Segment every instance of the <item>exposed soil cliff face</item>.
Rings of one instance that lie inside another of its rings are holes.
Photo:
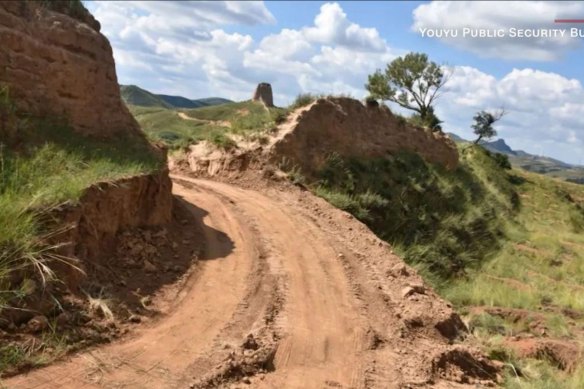
[[[112,269],[120,266],[114,262],[126,260],[118,255],[118,248],[126,233],[132,233],[138,229],[150,229],[167,225],[171,222],[173,205],[172,184],[166,170],[162,172],[137,176],[110,183],[99,183],[87,189],[77,204],[65,204],[51,213],[50,230],[57,231],[50,238],[51,244],[59,245],[58,254],[63,256],[64,262],[54,261],[50,265],[60,281],[58,286],[51,283],[29,295],[17,304],[27,306],[28,310],[8,309],[1,312],[0,319],[5,318],[14,323],[20,324],[39,314],[50,316],[55,312],[55,300],[46,298],[52,294],[58,296],[70,294],[79,295],[81,285],[95,282],[95,278],[105,265]],[[13,274],[12,282],[18,286],[27,276],[26,271]]]
[[[0,9],[0,83],[9,86],[11,97],[20,112],[37,116],[63,117],[77,132],[95,136],[107,137],[122,133],[140,133],[138,125],[126,108],[120,97],[111,46],[105,36],[99,33],[99,23],[80,5],[74,9],[63,2],[56,2],[49,7],[37,2],[1,1]]]
[[[62,119],[75,131],[93,140],[103,137],[106,146],[123,137],[150,147],[146,137],[121,100],[111,46],[105,36],[99,33],[100,25],[80,2],[70,1],[42,2],[22,2],[0,1],[0,86],[9,88],[10,105],[16,107],[16,112],[10,111],[16,123],[23,117]],[[140,228],[164,228],[171,220],[173,201],[169,171],[165,170],[105,183],[98,183],[88,188],[76,204],[66,204],[50,214],[54,219],[40,221],[47,227],[49,238],[43,236],[38,239],[62,246],[57,253],[75,261],[76,269],[51,256],[47,261],[46,273],[56,272],[59,282],[38,281],[34,272],[14,271],[10,276],[10,286],[16,288],[31,277],[34,286],[25,298],[9,301],[10,308],[0,310],[0,326],[20,325],[35,315],[45,315],[51,319],[61,312],[56,308],[67,296],[76,295],[85,298],[78,287],[85,281],[100,284],[94,277],[104,258],[115,262],[121,234],[134,232]],[[8,136],[1,132],[3,143],[14,135],[8,122]],[[151,147],[152,154],[164,154],[158,149]],[[18,142],[28,142],[29,138],[21,136]],[[93,148],[90,142],[81,147]],[[27,131],[35,131],[32,125]],[[21,329],[13,329],[15,335]]]
[[[167,170],[159,173],[139,176],[117,181],[113,183],[101,183],[88,188],[78,204],[58,212],[58,218],[66,225],[70,227],[56,239],[68,244],[65,255],[84,259],[84,263],[108,256],[116,247],[118,234],[129,229],[153,227],[164,225],[170,222],[172,211],[172,185]]]
[[[303,112],[281,140],[275,144],[274,154],[278,157],[287,157],[300,166],[303,172],[308,173],[316,171],[324,165],[329,154],[334,152],[346,157],[356,156],[360,158],[377,157],[401,151],[416,152],[428,162],[441,164],[449,169],[455,168],[458,164],[458,154],[455,144],[444,134],[410,126],[391,113],[387,107],[367,107],[357,100],[346,98],[331,98],[319,100]]]

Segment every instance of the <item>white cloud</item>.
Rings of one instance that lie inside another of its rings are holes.
[[[190,96],[207,96],[221,94],[235,98],[242,97],[239,88],[250,88],[234,71],[242,67],[243,54],[255,44],[250,35],[225,32],[221,27],[225,25],[275,24],[275,19],[263,2],[165,2],[129,1],[125,2],[94,2],[91,7],[96,18],[101,21],[103,33],[109,38],[114,50],[120,82],[125,83],[135,83],[159,92],[184,94]]]
[[[354,24],[336,2],[322,5],[312,24],[295,29],[283,28],[278,32],[254,39],[251,35],[225,31],[225,26],[273,23],[274,19],[263,3],[222,3],[182,2],[170,3],[130,2],[95,2],[91,7],[113,45],[120,82],[137,84],[154,92],[181,95],[193,98],[215,96],[247,100],[258,82],[272,82],[277,104],[286,105],[300,92],[348,94],[360,99],[365,96],[364,84],[369,74],[404,52],[390,47],[374,28]],[[578,152],[584,145],[584,91],[580,82],[557,74],[531,69],[514,69],[500,79],[469,66],[458,66],[446,88],[448,92],[438,102],[436,114],[445,121],[444,129],[471,138],[471,119],[478,110],[505,107],[510,113],[499,124],[500,133],[513,147],[533,152],[543,151],[557,158],[578,161]],[[449,7],[448,3],[438,2],[438,7]],[[474,10],[470,9],[471,14],[459,16],[469,18]]]
[[[551,117],[555,119],[566,123],[575,128],[584,128],[584,103],[574,102],[567,102],[560,105],[561,106],[556,106],[550,109],[550,113]],[[573,135],[574,136],[570,136],[570,141],[573,143],[576,138],[576,134],[574,130]],[[584,140],[584,133],[579,136]]]
[[[121,82],[140,84],[158,91],[153,85],[161,85],[164,93],[181,93],[194,97],[220,94],[228,98],[241,99],[248,97],[257,83],[263,81],[275,83],[276,96],[280,104],[287,104],[298,92],[352,93],[359,97],[365,94],[362,87],[368,73],[384,65],[394,57],[376,29],[360,26],[351,22],[337,2],[323,4],[312,25],[296,29],[283,29],[278,33],[267,35],[257,43],[250,35],[226,32],[223,26],[245,24],[272,23],[276,20],[262,2],[174,2],[154,3],[146,1],[95,3],[93,13],[102,23],[104,32],[113,45]],[[174,88],[169,80],[176,80]]]
[[[284,93],[288,93],[288,99],[298,92],[331,93],[346,93],[361,99],[365,94],[363,87],[367,75],[397,56],[380,36],[376,29],[362,27],[350,21],[338,3],[327,3],[321,6],[319,14],[315,17],[313,26],[307,26],[297,30],[284,29],[279,33],[264,37],[257,49],[245,54],[243,63],[247,68],[264,69],[266,77],[279,81],[279,87],[284,89]]]
[[[247,1],[243,2],[231,1],[166,1],[162,2],[142,1],[128,1],[126,6],[140,12],[149,14],[137,18],[143,21],[143,27],[154,29],[172,30],[178,32],[187,32],[192,29],[202,29],[219,25],[240,24],[251,25],[271,23],[277,22],[274,17],[265,6],[262,1]]]
[[[348,20],[346,15],[338,3],[327,3],[322,6],[314,21],[315,26],[303,29],[304,36],[310,41],[325,44],[336,44],[342,46],[351,47],[361,51],[366,51],[381,52],[385,51],[387,46],[385,42],[379,35],[378,31],[373,28],[364,28]]]
[[[515,149],[525,149],[534,153],[542,152],[562,160],[569,159],[577,163],[577,151],[584,146],[584,89],[578,80],[566,78],[560,75],[531,69],[514,69],[503,77],[499,79],[471,67],[456,67],[448,85],[448,93],[437,104],[437,115],[445,120],[445,128],[469,139],[474,138],[470,127],[474,113],[483,109],[490,110],[504,107],[508,113],[497,125],[499,136],[505,139]]]
[[[481,72],[475,68],[464,66],[460,66],[453,69],[452,76],[446,85],[445,90],[452,94],[444,97],[458,105],[473,107],[482,104],[491,97],[492,91],[496,84],[496,79],[492,76]]]
[[[584,2],[520,1],[510,1],[505,3],[493,1],[434,1],[419,6],[413,11],[414,22],[412,29],[417,32],[424,28],[433,29],[451,29],[460,31],[457,37],[439,38],[441,41],[484,57],[549,61],[560,57],[569,50],[577,47],[582,43],[580,39],[570,38],[569,35],[543,38],[515,38],[508,36],[501,38],[477,38],[463,37],[461,31],[465,28],[497,30],[502,28],[506,31],[512,28],[523,29],[551,29],[561,27],[553,23],[554,19],[567,18],[572,19],[579,15],[584,14]],[[562,28],[570,26],[562,24]]]

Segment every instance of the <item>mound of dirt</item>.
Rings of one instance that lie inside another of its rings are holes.
[[[385,106],[365,106],[360,101],[349,98],[327,98],[318,100],[300,114],[296,122],[289,126],[281,138],[274,146],[274,158],[287,158],[300,167],[303,173],[309,174],[320,169],[325,163],[328,156],[333,152],[345,157],[357,157],[361,158],[382,157],[401,151],[407,151],[417,153],[427,161],[440,164],[449,169],[455,168],[458,164],[458,153],[455,145],[446,134],[408,125],[404,119],[396,116]]]
[[[386,106],[365,106],[358,100],[347,98],[324,98],[290,113],[285,121],[264,136],[263,141],[251,141],[234,138],[238,146],[226,150],[204,141],[190,146],[188,151],[184,156],[171,158],[169,162],[170,169],[202,177],[223,176],[228,175],[237,176],[248,170],[265,170],[276,171],[280,167],[299,169],[303,176],[309,177],[324,166],[329,156],[334,153],[347,157],[372,158],[383,157],[403,151],[415,152],[430,162],[440,164],[449,169],[455,168],[458,164],[458,152],[455,144],[445,134],[411,126],[402,119],[393,115]]]
[[[582,350],[575,342],[553,339],[541,339],[532,338],[528,339],[509,340],[504,343],[513,350],[518,357],[524,358],[528,357],[538,359],[542,359],[550,362],[558,368],[563,370],[572,371],[576,368],[582,357]]]

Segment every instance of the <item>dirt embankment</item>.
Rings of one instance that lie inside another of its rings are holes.
[[[170,165],[171,169],[184,171],[202,177],[210,177],[228,174],[236,176],[249,170],[261,171],[271,165],[276,169],[283,166],[288,169],[299,169],[302,175],[309,177],[320,170],[326,163],[330,155],[334,153],[344,157],[368,158],[385,157],[403,151],[417,153],[427,161],[452,169],[458,166],[458,151],[453,141],[445,134],[409,125],[404,119],[396,116],[385,106],[366,106],[356,99],[328,97],[318,100],[289,114],[286,120],[264,136],[263,141],[245,141],[237,140],[238,147],[224,150],[206,142],[191,145],[185,156],[171,158]]]
[[[38,285],[28,294],[16,302],[13,308],[3,307],[0,317],[0,321],[7,320],[1,327],[12,326],[12,331],[18,332],[17,327],[26,323],[34,317],[39,315],[54,318],[64,311],[60,306],[67,295],[71,294],[85,301],[89,283],[100,284],[95,277],[103,276],[105,270],[112,268],[112,259],[120,260],[119,249],[124,242],[124,233],[133,233],[138,229],[160,228],[168,225],[171,220],[173,203],[171,191],[171,183],[167,171],[134,177],[113,182],[100,183],[88,188],[76,205],[65,203],[45,217],[51,245],[60,246],[55,252],[58,256],[48,264],[55,273],[58,283],[49,282],[45,287]],[[19,285],[25,281],[29,273],[19,272],[13,275],[11,281],[13,285]],[[83,302],[74,309],[84,309]],[[113,268],[119,267],[114,263]]]
[[[172,209],[171,181],[166,170],[161,172],[119,180],[112,183],[101,183],[88,188],[78,204],[72,207],[65,207],[57,213],[64,226],[72,226],[60,234],[55,236],[55,240],[69,243],[63,255],[80,258],[85,262],[97,261],[110,255],[117,247],[119,234],[124,231],[139,228],[144,228],[164,226],[171,221]]]
[[[274,154],[276,158],[287,157],[300,167],[303,172],[308,173],[319,170],[326,162],[326,158],[333,152],[345,157],[356,157],[360,158],[383,157],[401,151],[415,152],[429,162],[440,164],[451,170],[458,165],[458,154],[456,146],[445,134],[409,125],[404,119],[396,117],[386,106],[366,106],[357,100],[349,98],[328,98],[318,100],[307,109],[301,113],[296,122],[289,127],[274,146]]]
[[[106,37],[99,32],[99,24],[82,5],[71,1],[33,2],[1,1],[0,9],[0,85],[8,85],[12,99],[19,111],[28,115],[64,118],[76,131],[90,135],[105,137],[123,133],[141,134],[137,124],[121,100],[111,46]]]
[[[17,356],[1,366],[2,373],[10,372],[11,366],[24,367],[27,358],[50,359],[55,356],[57,347],[77,347],[83,344],[106,340],[102,334],[120,333],[116,319],[139,318],[138,313],[144,301],[166,284],[172,284],[189,268],[194,242],[181,244],[181,239],[189,240],[177,226],[171,223],[173,200],[167,169],[106,183],[98,183],[88,188],[77,204],[61,204],[59,209],[45,210],[31,216],[39,219],[38,240],[30,244],[46,248],[42,255],[27,260],[33,265],[17,269],[2,277],[2,288],[8,288],[14,296],[0,308],[0,341],[3,353],[11,353]],[[99,33],[99,24],[79,1],[29,1],[23,2],[1,1],[0,6],[0,87],[3,92],[8,89],[9,102],[0,107],[0,141],[14,142],[24,149],[28,133],[36,130],[26,119],[30,117],[65,123],[76,132],[103,141],[117,142],[122,136],[144,144],[144,153],[148,152],[149,144],[144,134],[121,100],[111,46],[105,36]],[[175,259],[171,265],[160,263],[160,257]],[[162,150],[152,147],[152,154],[165,154]],[[64,341],[57,345],[50,343],[58,338]],[[22,121],[27,131],[18,131]]]

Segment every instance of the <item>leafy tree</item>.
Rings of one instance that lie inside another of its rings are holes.
[[[474,144],[478,144],[483,138],[489,139],[497,135],[497,131],[493,128],[493,124],[501,119],[506,113],[504,109],[501,109],[493,113],[488,112],[483,110],[479,112],[473,117],[474,123],[471,127],[473,128],[475,134],[478,136],[474,143]]]
[[[437,64],[428,60],[428,55],[421,53],[409,53],[403,57],[399,57],[388,64],[384,72],[378,69],[375,73],[368,76],[368,82],[365,87],[373,98],[383,100],[391,101],[407,109],[414,111],[423,123],[433,129],[440,129],[439,120],[434,113],[433,104],[440,95],[441,88],[445,85],[449,78]]]

